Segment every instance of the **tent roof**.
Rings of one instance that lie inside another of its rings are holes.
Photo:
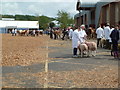
[[[39,28],[39,24],[38,21],[0,21],[0,27],[12,27],[13,26],[19,28]]]

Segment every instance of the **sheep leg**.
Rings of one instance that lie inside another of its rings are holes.
[[[90,53],[89,54],[89,49],[87,52],[87,57],[89,57]]]
[[[83,50],[81,50],[81,57],[83,57]]]

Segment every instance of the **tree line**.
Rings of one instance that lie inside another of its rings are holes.
[[[70,18],[70,14],[64,11],[58,11],[57,16],[56,18],[52,18],[47,16],[41,15],[43,16],[39,16],[25,15],[2,15],[2,18],[14,18],[15,20],[24,21],[39,21],[39,28],[41,29],[45,29],[49,27],[49,23],[50,23],[55,20],[59,21],[60,27],[60,28],[64,28],[70,26],[74,24],[74,20],[71,16]]]

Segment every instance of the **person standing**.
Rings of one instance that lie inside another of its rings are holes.
[[[85,25],[81,25],[80,28],[81,29],[79,33],[80,35],[79,34],[80,39],[80,43],[85,43],[86,39],[87,39],[87,35],[85,31]]]
[[[119,30],[118,32],[119,28],[118,24],[112,32],[111,32],[110,36],[112,41],[112,45],[114,56],[115,58],[119,58],[118,51],[118,45],[119,35]]]
[[[71,41],[73,34],[73,30],[74,29],[70,28],[69,33],[69,38]]]
[[[34,37],[35,37],[35,34],[36,30],[32,30],[34,31],[32,32]]]
[[[110,31],[109,23],[107,23],[106,27],[104,29],[104,36],[105,34],[106,43],[105,47],[107,50],[110,46],[109,41],[110,38],[110,34],[111,30]]]
[[[78,57],[77,54],[77,49],[79,44],[80,38],[79,34],[80,35],[79,33],[81,29],[80,28],[79,26],[78,29],[77,29],[73,32],[72,41],[73,54],[74,59],[75,58]]]
[[[113,56],[113,54],[112,43],[111,36],[109,40],[110,45],[109,49],[111,49],[111,56]],[[113,24],[111,27],[110,35],[111,33],[111,32],[115,29]]]
[[[64,27],[63,31],[63,35],[62,40],[64,40],[65,36],[67,40],[68,38],[68,30],[69,32],[68,28],[66,28]]]
[[[97,37],[97,47],[99,47],[99,43],[102,38],[103,38],[104,34],[104,32],[102,28],[101,29],[101,25],[99,25],[99,29],[98,27],[96,31]]]
[[[53,29],[51,27],[49,33],[50,34],[50,38],[53,39]]]
[[[12,30],[12,36],[14,36],[15,30],[14,32],[14,27]]]
[[[15,37],[17,34],[17,29],[15,29],[14,31]]]

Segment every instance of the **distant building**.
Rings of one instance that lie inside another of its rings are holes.
[[[105,0],[100,0],[100,1],[96,3],[88,2],[82,3],[78,0],[76,9],[80,12],[74,16],[75,20],[75,24],[76,26],[80,26],[81,24],[85,24],[87,26],[92,26],[96,28],[97,28],[99,24],[103,24],[110,23],[110,25],[113,25],[120,24],[120,0],[108,0],[106,3]]]
[[[17,28],[18,30],[22,29],[20,30],[27,29],[39,29],[39,22],[37,21],[12,21],[14,20],[10,21],[12,20],[7,21],[5,20],[6,21],[1,20],[0,23],[0,33],[9,33],[13,28]]]
[[[14,21],[16,19],[14,18],[2,18],[3,21]]]

